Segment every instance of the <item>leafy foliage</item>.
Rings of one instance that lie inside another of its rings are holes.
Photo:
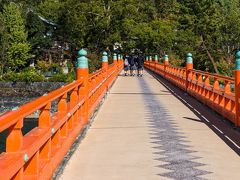
[[[22,18],[22,14],[20,6],[14,3],[10,3],[6,5],[4,5],[4,7],[3,12],[1,16],[2,16],[2,20],[5,27],[5,33],[7,33],[3,35],[5,42],[2,43],[8,46],[6,54],[6,59],[8,67],[14,70],[20,70],[20,68],[24,67],[28,58],[29,58],[29,54],[28,53],[30,49],[30,45],[27,41],[27,34],[25,30],[24,21],[25,21],[23,17]]]
[[[105,50],[109,52],[113,52],[113,45],[116,43],[121,44],[120,52],[124,51],[130,53],[136,51],[140,51],[146,54],[158,53],[162,56],[166,53],[170,55],[170,63],[177,65],[183,64],[186,53],[191,52],[194,57],[194,67],[198,69],[230,75],[233,68],[233,53],[239,48],[240,34],[240,14],[238,13],[240,9],[240,0],[126,0],[28,0],[1,0],[0,5],[2,10],[0,17],[0,75],[9,71],[20,71],[26,67],[30,55],[43,59],[40,50],[52,47],[55,41],[66,42],[70,44],[72,51],[72,61],[71,70],[76,60],[75,51],[83,47],[87,47],[90,53],[89,58],[90,71],[93,72],[101,66],[100,58],[97,54]],[[41,68],[39,64],[36,69],[44,72],[50,67]],[[61,79],[61,75],[57,75],[55,79]],[[45,65],[50,66],[44,61]]]
[[[45,80],[44,76],[40,73],[35,70],[36,69],[31,68],[27,68],[22,71],[23,72],[19,72],[17,73],[12,71],[7,73],[3,75],[2,79],[3,81],[7,81],[18,82],[18,81],[23,82],[29,82],[27,83],[36,82],[40,82]]]

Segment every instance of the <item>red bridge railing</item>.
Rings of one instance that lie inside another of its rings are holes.
[[[8,130],[8,134],[6,140],[6,151],[0,154],[0,180],[11,179],[18,179],[22,180],[29,179],[50,179],[56,169],[72,145],[76,138],[88,123],[89,119],[104,96],[112,85],[117,76],[123,67],[122,60],[114,58],[114,63],[108,66],[108,62],[103,62],[103,68],[94,73],[88,75],[88,65],[85,51],[81,50],[79,54],[77,74],[77,80],[37,99],[0,116],[0,132]],[[25,135],[22,134],[22,131],[24,118],[37,111],[40,112],[38,120],[38,125]],[[51,105],[55,102],[57,102],[57,110],[53,113]],[[105,53],[105,60],[107,57]]]
[[[235,76],[234,78],[206,72],[193,69],[192,59],[192,55],[189,53],[187,56],[187,62],[185,68],[179,67],[175,67],[168,64],[168,57],[169,56],[165,55],[164,60],[164,64],[159,64],[157,58],[155,58],[155,61],[151,61],[147,58],[145,62],[145,67],[156,73],[160,75],[191,95],[211,108],[220,114],[225,118],[230,120],[232,122],[237,126],[240,126],[240,64],[240,51],[236,55],[236,65]]]

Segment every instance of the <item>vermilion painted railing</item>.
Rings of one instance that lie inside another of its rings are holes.
[[[89,119],[104,96],[113,83],[123,66],[122,60],[117,61],[115,59],[114,63],[109,66],[105,66],[96,72],[89,75],[87,74],[88,70],[85,68],[80,68],[77,70],[78,78],[77,80],[69,84],[49,93],[10,112],[8,112],[0,116],[0,132],[8,130],[8,134],[6,140],[6,152],[0,154],[0,180],[11,179],[18,179],[22,180],[29,179],[50,179],[52,175],[79,134],[83,130]],[[38,126],[31,130],[30,132],[23,136],[22,131],[24,118],[37,111],[41,111],[38,120]],[[51,107],[52,102],[57,100],[57,111],[52,114]]]
[[[145,67],[151,70],[160,75],[174,84],[194,97],[204,103],[227,119],[233,122],[236,126],[240,126],[239,110],[239,106],[240,78],[240,74],[238,69],[235,70],[235,78],[220,75],[206,72],[193,69],[192,60],[191,54],[189,54],[187,63],[185,68],[168,65],[168,58],[166,55],[164,64],[159,64],[157,60],[155,61],[145,61]],[[236,62],[240,61],[240,53],[237,54],[237,58]]]

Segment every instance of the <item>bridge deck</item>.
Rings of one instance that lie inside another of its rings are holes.
[[[126,77],[120,76],[113,87],[107,99],[98,114],[87,135],[71,158],[66,166],[60,179],[70,179],[93,180],[97,179],[112,180],[121,180],[125,179],[138,180],[152,180],[173,178],[174,179],[239,179],[240,173],[239,169],[240,165],[239,156],[220,138],[188,107],[185,105],[160,83],[149,74],[147,72],[144,77]]]

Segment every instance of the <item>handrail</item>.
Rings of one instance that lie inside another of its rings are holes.
[[[186,68],[180,67],[176,67],[166,64],[160,64],[156,62],[146,61],[144,62],[145,67],[156,73],[160,75],[172,83],[188,93],[214,110],[220,114],[227,119],[233,122],[236,126],[240,126],[239,119],[237,113],[240,113],[237,110],[240,106],[238,105],[240,101],[239,96],[236,96],[237,93],[236,88],[236,77],[234,78],[212,73],[202,71],[193,69],[188,65],[186,63]]]
[[[94,112],[122,69],[124,64],[120,58],[119,61],[113,64],[102,67],[100,70],[88,75],[88,70],[82,69],[83,76],[81,76],[81,70],[76,72],[79,79],[32,101],[20,107],[7,112],[0,116],[0,132],[7,130],[9,131],[6,141],[6,152],[0,153],[0,179],[50,179],[59,164],[79,134],[85,127],[89,123],[89,119]],[[31,130],[25,135],[22,134],[23,122],[24,118],[39,110],[38,126]],[[50,112],[51,108],[51,103],[57,100],[57,111],[53,113]]]
[[[80,81],[76,81],[69,84],[51,92],[32,101],[23,105],[17,109],[9,112],[4,113],[1,117],[0,115],[0,132],[7,128],[8,128],[17,122],[19,118],[23,118],[33,113],[43,107],[50,102],[54,101],[55,100],[66,93],[72,90],[77,86],[79,86],[84,82]]]
[[[216,77],[223,80],[227,80],[233,82],[234,84],[234,78],[232,77],[221,75],[215,73],[211,73],[203,71],[193,69],[189,70],[192,72],[199,73],[210,76]]]

